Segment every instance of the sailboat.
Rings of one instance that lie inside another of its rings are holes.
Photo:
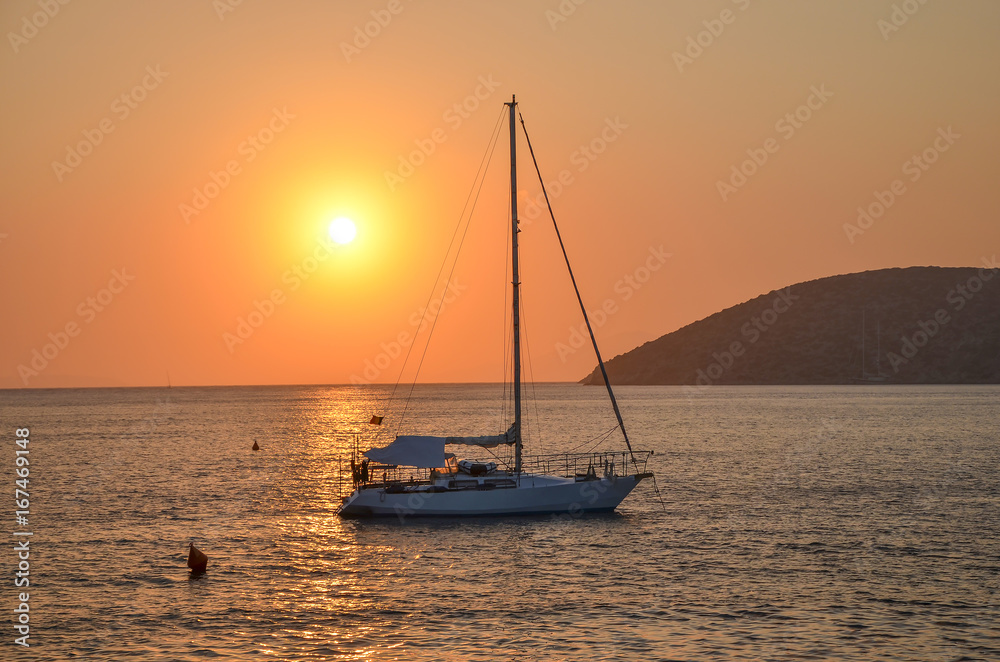
[[[654,476],[645,468],[651,452],[633,450],[566,253],[522,117],[521,124],[586,324],[626,449],[620,452],[571,453],[530,457],[523,454],[522,419],[521,339],[519,313],[519,266],[516,167],[516,97],[505,103],[509,111],[510,157],[513,383],[513,419],[507,429],[499,434],[476,436],[445,436],[401,435],[384,447],[376,447],[364,452],[360,464],[351,458],[351,493],[344,497],[337,514],[346,518],[388,516],[473,516],[566,514],[614,510],[642,480]],[[495,462],[459,460],[446,446],[492,448],[513,445],[513,462],[504,467]],[[380,415],[371,421],[381,423]]]
[[[855,382],[872,383],[881,383],[887,381],[888,376],[881,373],[880,362],[880,320],[877,324],[877,341],[876,364],[876,372],[873,374],[869,374],[866,367],[865,336],[865,311],[863,311],[862,328],[861,341],[861,363],[862,373],[860,377],[853,378]]]

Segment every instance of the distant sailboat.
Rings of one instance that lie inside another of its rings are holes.
[[[879,383],[887,381],[888,376],[881,373],[880,362],[880,320],[877,324],[877,341],[876,364],[876,371],[873,375],[868,373],[866,367],[865,337],[866,333],[865,320],[865,311],[863,311],[861,341],[861,368],[862,372],[860,377],[854,377],[854,381],[866,383]]]
[[[610,399],[627,451],[561,454],[553,456],[522,457],[522,400],[518,233],[516,166],[516,102],[512,97],[509,107],[510,154],[512,317],[513,420],[505,431],[487,436],[398,436],[387,446],[366,451],[360,465],[353,456],[350,463],[353,491],[345,497],[338,512],[341,517],[406,516],[465,516],[570,513],[614,510],[642,480],[653,476],[645,468],[650,451],[633,451],[579,291],[576,292]],[[495,463],[460,460],[445,451],[445,445],[482,448],[513,447],[513,461],[504,468]],[[556,232],[575,290],[576,284],[556,225]],[[371,423],[381,424],[382,416],[374,416]]]

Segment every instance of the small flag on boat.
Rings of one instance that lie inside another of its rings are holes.
[[[383,420],[383,416],[373,415],[369,423],[373,425],[379,425],[381,424]]]

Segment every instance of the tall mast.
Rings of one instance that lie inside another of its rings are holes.
[[[514,423],[515,443],[515,474],[521,474],[522,459],[521,400],[521,371],[519,325],[519,279],[518,256],[518,233],[516,167],[516,141],[515,116],[516,98],[512,94],[512,101],[506,104],[509,108],[511,185],[510,186],[511,200],[512,264],[512,286],[513,360],[514,371],[513,386],[515,402],[514,407],[515,419]]]

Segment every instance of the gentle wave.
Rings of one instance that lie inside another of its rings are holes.
[[[1000,513],[1000,453],[996,432],[1000,406],[997,387],[720,387],[691,398],[677,387],[625,387],[619,396],[636,447],[650,448],[663,506],[647,480],[613,515],[437,520],[341,521],[335,514],[340,485],[334,464],[353,449],[353,434],[370,434],[366,421],[387,395],[379,388],[307,387],[108,389],[3,392],[6,420],[32,429],[32,659],[497,660],[1000,659]],[[600,388],[541,384],[529,420],[531,451],[558,452],[598,439],[615,424]],[[414,432],[474,433],[502,425],[503,392],[497,385],[417,387],[407,423]],[[208,574],[190,579],[184,562],[191,540],[211,556]]]

